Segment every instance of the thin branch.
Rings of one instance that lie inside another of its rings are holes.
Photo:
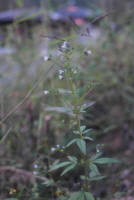
[[[13,126],[12,127],[11,126],[5,134],[0,141],[0,144],[5,140],[7,136],[10,132],[12,130]]]
[[[77,29],[81,29],[80,28],[75,22],[71,16],[69,16],[69,17],[72,22],[77,28]]]
[[[9,113],[0,123],[0,125],[4,122],[18,109],[29,97],[37,87],[44,78],[52,68],[54,65],[54,64],[46,71],[48,72],[45,72],[41,78],[40,78],[29,92],[21,102],[10,112]],[[58,60],[60,56],[55,60],[57,61]]]
[[[91,23],[92,24],[96,21],[107,16],[116,12],[117,11],[112,11],[104,15],[99,16],[92,20]]]

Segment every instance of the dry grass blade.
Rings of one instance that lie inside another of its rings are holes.
[[[98,20],[99,20],[105,17],[110,15],[111,14],[115,13],[117,11],[112,11],[108,13],[107,14],[96,17],[95,19],[91,21],[91,25],[92,24]]]

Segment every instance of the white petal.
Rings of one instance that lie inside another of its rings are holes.
[[[62,79],[64,77],[61,75],[59,75],[59,79]]]
[[[47,61],[49,57],[48,56],[44,56],[44,60]]]
[[[59,74],[62,74],[64,71],[63,70],[59,70]]]
[[[67,48],[67,41],[65,41],[62,46],[62,48]]]
[[[91,54],[92,54],[91,50],[90,50],[86,53]]]
[[[50,93],[48,91],[44,91],[45,95],[46,94]]]

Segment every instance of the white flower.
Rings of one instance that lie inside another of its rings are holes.
[[[92,51],[90,50],[86,51],[84,51],[84,53],[87,57],[89,54],[92,54]]]
[[[75,70],[74,73],[77,73],[77,70]]]
[[[61,75],[59,75],[59,79],[62,79],[64,77]]]
[[[59,70],[59,74],[62,74],[64,71],[63,70]]]
[[[44,56],[44,60],[46,61],[50,58],[48,56]]]
[[[34,168],[38,168],[38,165],[36,164],[34,164]]]
[[[88,53],[86,54],[92,54],[91,50],[90,50],[86,52]]]
[[[58,145],[57,143],[56,147],[60,147],[59,143]]]
[[[51,148],[51,151],[55,151],[55,148]]]
[[[48,91],[44,91],[45,95],[46,94],[50,93]]]
[[[62,46],[62,48],[67,48],[67,41],[65,41]]]

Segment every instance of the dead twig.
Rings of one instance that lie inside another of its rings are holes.
[[[112,11],[104,15],[99,16],[92,20],[91,23],[92,24],[98,20],[103,18],[107,16],[116,12],[117,11]]]

